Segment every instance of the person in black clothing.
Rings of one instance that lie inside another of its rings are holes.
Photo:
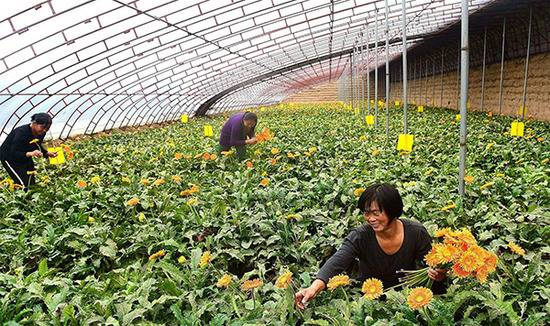
[[[0,160],[13,182],[27,189],[31,185],[35,183],[34,177],[35,169],[32,158],[35,157],[55,157],[58,153],[49,152],[42,147],[42,142],[46,133],[49,129],[53,120],[50,115],[46,113],[37,113],[32,116],[30,124],[18,127],[12,130],[0,147]]]
[[[368,278],[376,278],[382,281],[384,288],[388,288],[399,284],[397,270],[411,270],[423,267],[424,257],[431,249],[431,238],[423,225],[413,221],[399,218],[403,212],[403,203],[400,194],[391,184],[374,184],[366,189],[359,198],[358,208],[363,212],[366,224],[354,230],[347,236],[339,249],[320,269],[315,280],[308,288],[302,289],[296,293],[295,300],[298,308],[304,309],[306,303],[315,297],[319,292],[323,290],[331,277],[349,270],[353,263],[358,259],[358,274],[356,278],[361,282]],[[446,289],[443,281],[446,277],[446,271],[430,269],[427,274],[434,282],[432,289],[435,293],[443,293]]]

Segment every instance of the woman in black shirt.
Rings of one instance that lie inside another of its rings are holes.
[[[42,147],[42,142],[46,133],[49,129],[53,120],[48,113],[37,113],[32,116],[30,124],[18,127],[12,130],[0,147],[0,161],[13,181],[26,189],[35,182],[34,177],[35,169],[32,158],[35,157],[55,157],[58,153],[49,152]]]
[[[356,278],[360,281],[370,278],[376,278],[381,280],[385,289],[399,284],[397,271],[418,269],[423,263],[423,258],[431,249],[431,239],[426,229],[419,223],[405,219],[399,219],[403,211],[403,204],[400,194],[391,184],[375,184],[366,189],[362,194],[359,200],[358,207],[363,213],[366,224],[354,230],[347,236],[339,249],[322,267],[317,275],[317,279],[307,288],[300,290],[295,297],[296,305],[301,309],[305,308],[304,304],[312,299],[325,288],[330,278],[347,270],[358,260],[358,274]],[[444,292],[444,280],[446,271],[429,269],[428,276],[435,281],[433,286],[434,292],[439,293]]]

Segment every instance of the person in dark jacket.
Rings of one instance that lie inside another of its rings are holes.
[[[256,114],[252,112],[240,112],[230,117],[224,125],[221,131],[219,146],[219,151],[229,151],[231,147],[235,147],[239,159],[244,159],[246,156],[246,145],[254,144],[257,142],[255,136],[255,129],[258,119]]]
[[[16,128],[11,131],[0,147],[0,159],[1,163],[14,183],[20,185],[26,189],[36,182],[34,176],[36,173],[32,158],[45,157],[55,157],[57,153],[48,152],[42,145],[43,140],[52,123],[52,119],[50,115],[46,113],[36,113],[31,118],[31,123]]]
[[[308,288],[302,289],[294,295],[297,308],[304,309],[306,303],[312,299],[325,288],[329,279],[350,269],[356,260],[358,260],[358,274],[356,278],[361,282],[368,278],[376,278],[381,280],[385,289],[399,284],[399,276],[396,272],[400,270],[413,270],[422,267],[424,257],[431,249],[431,239],[426,229],[419,223],[405,219],[398,219],[403,211],[403,203],[400,194],[391,184],[374,184],[366,189],[362,194],[359,200],[358,207],[363,213],[366,224],[354,230],[347,236],[339,249],[320,269],[315,280]],[[432,289],[435,293],[444,293],[445,287],[446,270],[428,269],[428,275],[434,282]]]

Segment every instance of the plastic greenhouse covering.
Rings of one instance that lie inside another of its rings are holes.
[[[217,0],[207,1],[125,0],[13,1],[2,10],[0,25],[0,109],[0,141],[16,126],[26,123],[34,112],[49,112],[55,117],[49,138],[65,138],[78,134],[89,134],[109,129],[175,120],[182,114],[212,114],[255,106],[277,103],[289,95],[324,81],[339,79],[350,65],[349,52],[366,40],[383,42],[386,38],[394,40],[390,45],[390,58],[398,56],[402,48],[401,42],[402,28],[401,1],[388,0],[388,33],[383,27],[385,16],[385,1],[354,0],[350,1],[311,0],[307,1],[252,0],[240,1]],[[406,30],[409,48],[424,37],[460,20],[460,0],[406,0]],[[470,13],[488,4],[488,0],[473,0],[468,2]],[[375,56],[371,54],[369,62],[363,60],[358,64],[364,69],[373,69]],[[199,112],[200,106],[212,99],[212,103]]]

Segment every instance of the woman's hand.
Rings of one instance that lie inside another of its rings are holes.
[[[42,152],[38,150],[35,150],[31,152],[27,152],[26,155],[28,157],[42,157]]]
[[[253,137],[253,138],[245,140],[245,143],[248,145],[252,144],[256,144],[257,142],[257,141],[256,137]]]
[[[446,274],[447,270],[443,269],[434,269],[430,268],[429,270],[428,268],[428,277],[433,280],[438,282],[443,280],[446,278]]]
[[[57,152],[48,152],[48,157],[55,157],[59,154]]]
[[[308,302],[312,299],[321,291],[325,288],[325,284],[322,280],[316,279],[308,288],[302,289],[296,293],[295,298],[295,303],[297,307],[301,310],[305,309]]]

